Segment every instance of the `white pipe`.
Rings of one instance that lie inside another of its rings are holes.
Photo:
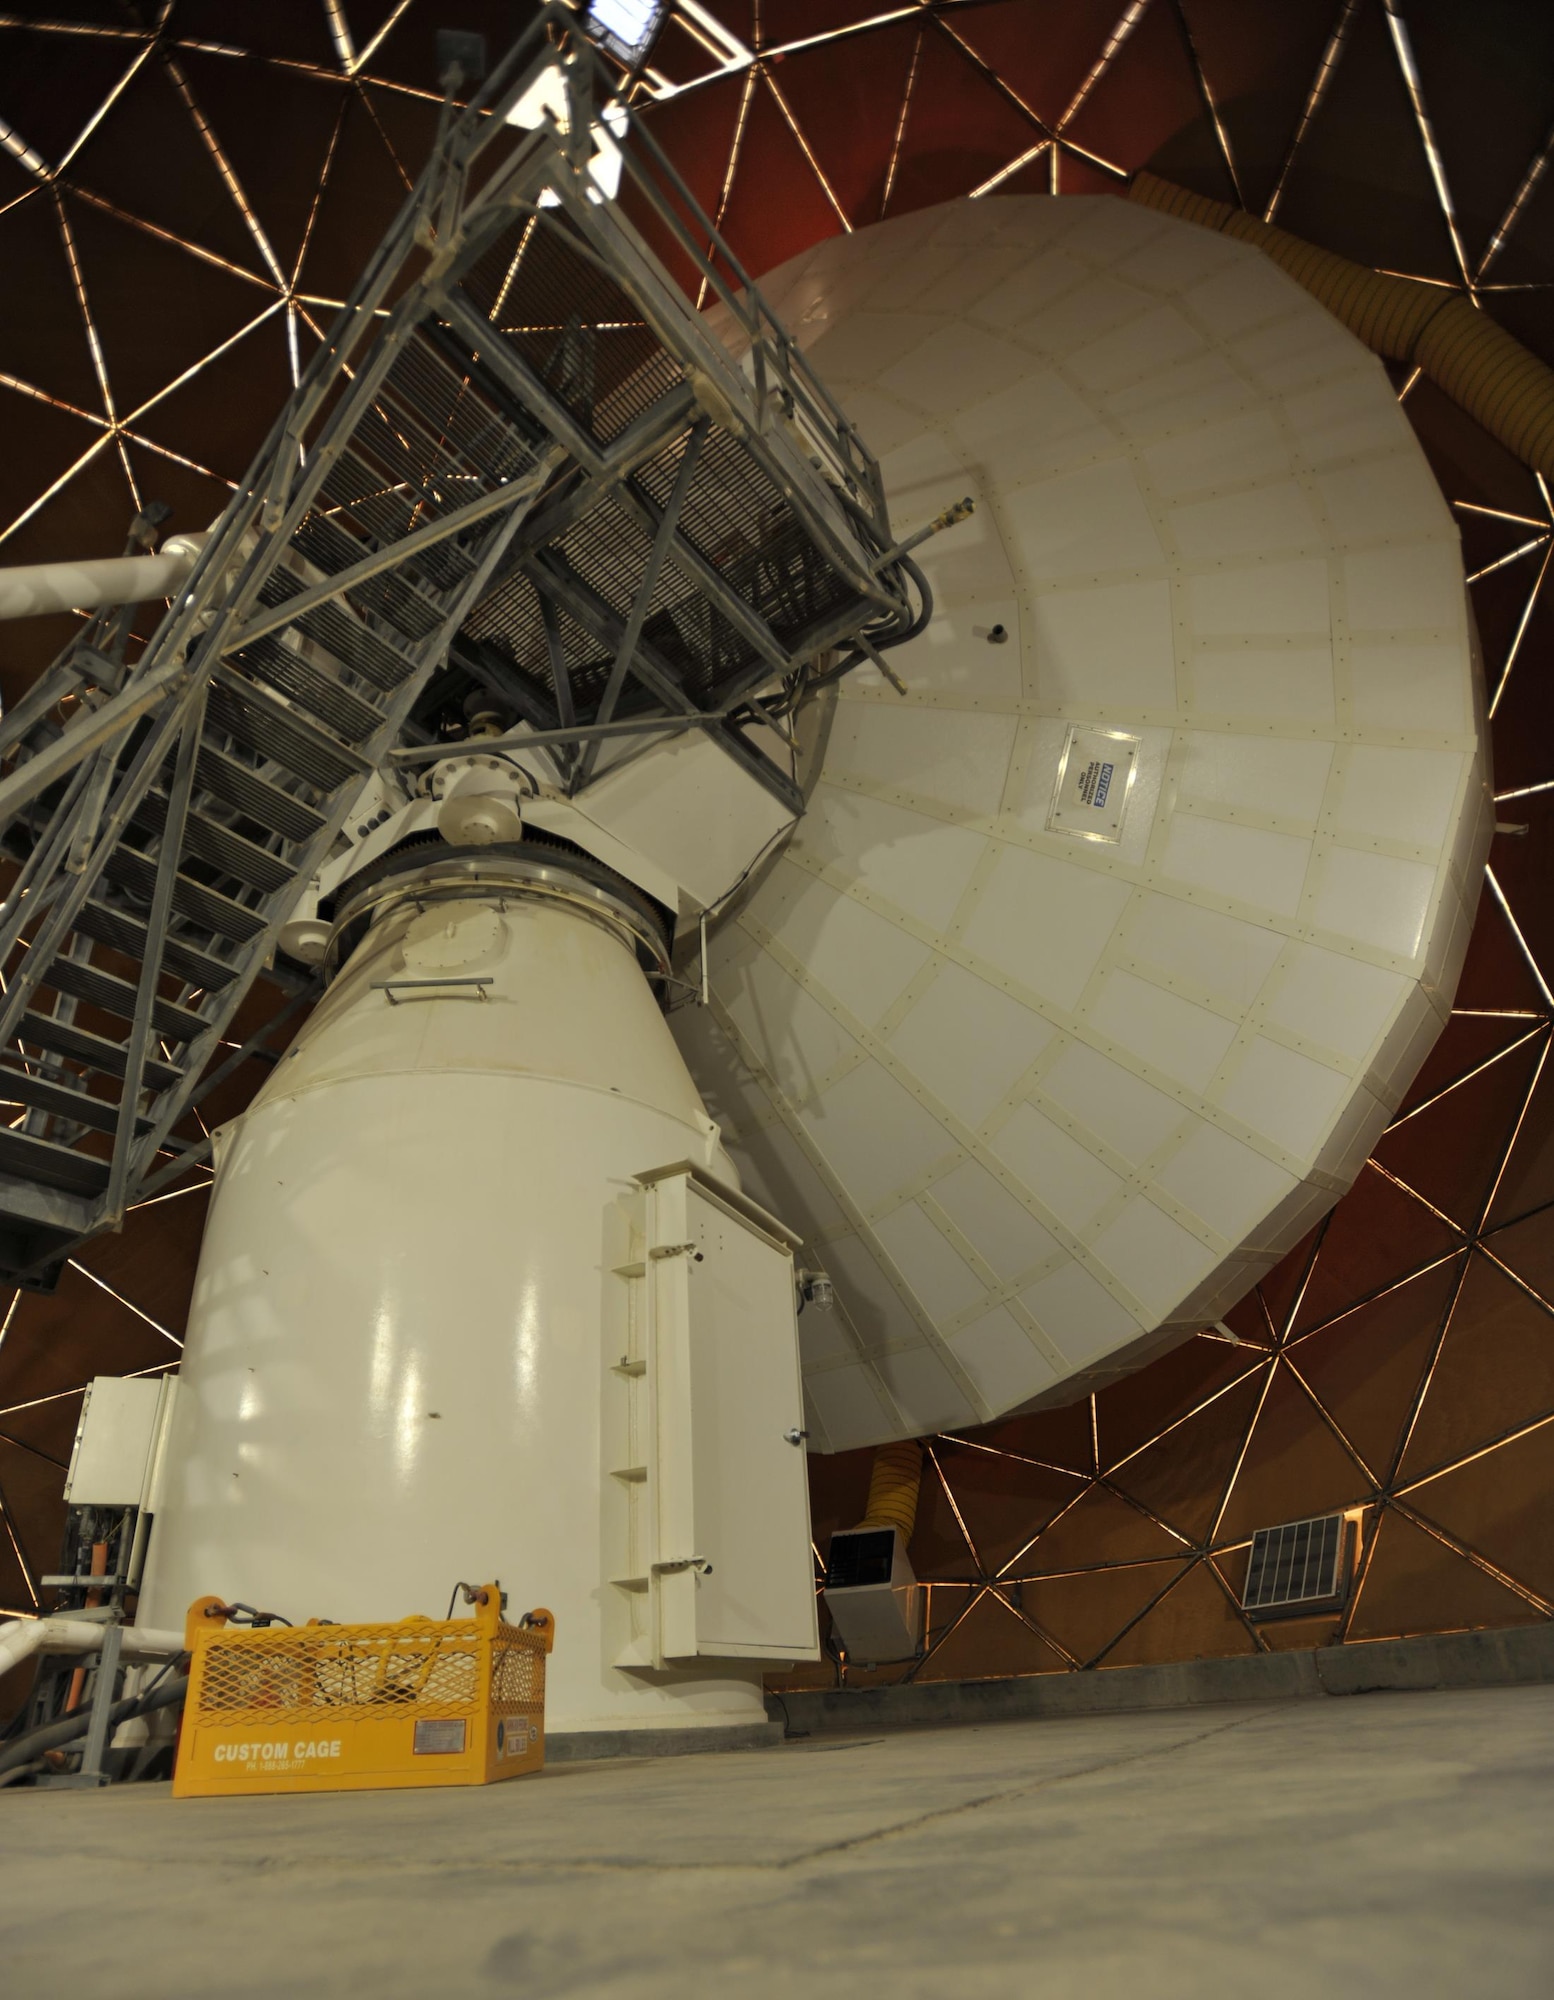
[[[0,620],[76,611],[90,611],[124,603],[148,601],[173,595],[189,574],[208,535],[202,532],[171,538],[157,554],[0,568]]]
[[[29,1620],[19,1620],[0,1627],[0,1676],[40,1651],[53,1652],[91,1653],[99,1650],[109,1623],[61,1616]],[[123,1627],[122,1658],[170,1657],[185,1650],[185,1637],[182,1633],[131,1626]]]

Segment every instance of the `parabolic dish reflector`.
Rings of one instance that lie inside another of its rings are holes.
[[[965,491],[977,497],[976,518],[924,546],[938,614],[922,638],[888,655],[906,696],[866,669],[844,679],[807,815],[780,860],[713,941],[710,1006],[675,1016],[692,1067],[754,1195],[806,1235],[806,1259],[833,1277],[839,1309],[800,1318],[813,1442],[829,1450],[975,1424],[1013,1410],[1072,1400],[1223,1314],[1346,1190],[1445,1020],[1466,945],[1491,827],[1486,744],[1456,530],[1379,361],[1256,249],[1111,198],[963,200],[826,242],[762,281],[768,296],[879,453],[896,531],[907,534]]]

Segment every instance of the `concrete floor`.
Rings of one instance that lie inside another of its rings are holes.
[[[174,1802],[163,1785],[90,1795],[6,1791],[0,1798],[0,1982],[8,1996],[199,1996],[586,1996],[588,2000],[857,1995],[1175,2000],[1175,1996],[1544,1996],[1554,1988],[1554,1687],[1538,1686],[1087,1717],[804,1743],[740,1754],[557,1767],[535,1779],[469,1792]]]

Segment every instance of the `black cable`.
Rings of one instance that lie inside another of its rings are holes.
[[[135,1699],[144,1701],[159,1687],[173,1669],[182,1655],[172,1655],[158,1672],[139,1692]]]
[[[780,826],[746,867],[734,883],[704,914],[709,924],[717,918],[745,885],[756,870],[767,858],[779,842],[791,833],[796,822],[790,822]]]
[[[920,567],[912,557],[904,555],[897,558],[897,563],[910,577],[920,597],[920,609],[915,619],[901,638],[891,641],[892,645],[902,644],[919,635],[931,620],[934,608],[934,598],[932,588]]]
[[[895,559],[894,565],[909,575],[919,598],[918,611],[903,629],[882,632],[865,626],[865,637],[876,652],[888,651],[913,640],[925,629],[933,616],[934,602],[932,587],[918,565],[910,556],[902,555]],[[867,661],[868,655],[856,644],[838,663],[822,674],[815,675],[804,682],[799,701],[838,681]]]
[[[0,1785],[4,1784],[7,1774],[22,1765],[32,1763],[40,1754],[68,1743],[85,1734],[90,1726],[95,1704],[28,1733],[0,1752]],[[165,1668],[146,1691],[117,1701],[108,1713],[110,1731],[124,1721],[159,1708],[182,1702],[187,1693],[188,1679],[187,1673],[163,1688],[160,1684],[167,1673]]]
[[[783,1695],[774,1688],[766,1691],[770,1699],[775,1700],[782,1712],[784,1724],[784,1741],[795,1740],[807,1740],[811,1733],[807,1731],[795,1731],[792,1726],[790,1716]]]

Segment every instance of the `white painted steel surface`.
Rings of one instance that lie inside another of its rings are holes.
[[[600,1447],[607,1212],[647,1168],[684,1159],[736,1179],[631,950],[596,921],[538,901],[468,900],[389,912],[358,949],[252,1107],[225,1135],[195,1291],[164,1497],[151,1547],[141,1616],[177,1625],[192,1598],[211,1591],[301,1619],[376,1620],[444,1612],[455,1581],[500,1577],[515,1613],[543,1603],[558,1620],[546,1700],[550,1729],[748,1723],[763,1718],[758,1667],[702,1661],[659,1675],[605,1666]],[[489,986],[402,988],[392,1000],[374,981],[489,978]]]
[[[0,620],[100,609],[124,603],[150,601],[173,594],[188,576],[207,537],[204,532],[172,538],[155,554],[0,568]]]
[[[87,1386],[64,1488],[64,1500],[72,1506],[141,1506],[160,1414],[166,1391],[161,1379],[98,1376]]]
[[[668,1518],[678,1517],[691,1548],[711,1565],[708,1575],[685,1572],[663,1579],[664,1652],[769,1660],[818,1658],[818,1621],[811,1545],[806,1453],[802,1436],[802,1391],[793,1332],[795,1293],[791,1245],[762,1237],[709,1191],[685,1182],[682,1209],[688,1256],[659,1264],[658,1395]],[[664,1310],[670,1288],[680,1292],[680,1309],[671,1316]],[[671,1369],[678,1378],[679,1398],[666,1394]],[[660,1215],[668,1189],[659,1185]],[[671,1416],[678,1435],[664,1435]]]
[[[0,1626],[0,1676],[40,1652],[90,1654],[100,1650],[108,1623],[91,1621],[79,1616],[63,1616],[9,1620]],[[185,1637],[182,1623],[176,1629],[160,1630],[139,1622],[122,1628],[121,1657],[128,1659],[155,1659],[175,1656],[184,1649]]]
[[[979,1423],[1007,1410],[1072,1399],[1224,1312],[1346,1189],[1445,1020],[1468,937],[1491,825],[1483,725],[1455,526],[1377,360],[1254,248],[1112,199],[993,199],[952,203],[824,243],[761,282],[880,456],[895,525],[906,534],[966,490],[976,518],[921,550],[939,612],[922,638],[890,655],[904,700],[866,670],[844,681],[819,783],[797,837],[715,946],[712,1014],[680,1013],[676,1031],[754,1195],[807,1233],[806,1258],[833,1275],[842,1309],[801,1319],[811,1432],[828,1449]],[[1138,739],[1131,789],[1115,840],[1074,838],[1078,794],[1052,819],[1062,757],[1075,727]]]

